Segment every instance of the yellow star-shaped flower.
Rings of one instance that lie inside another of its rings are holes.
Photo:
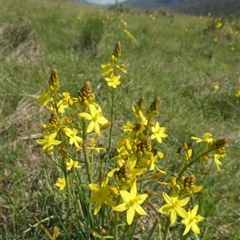
[[[69,142],[72,146],[74,144],[77,149],[80,149],[79,143],[82,142],[82,138],[78,136],[77,135],[78,131],[75,129],[73,129],[73,130],[67,127],[65,128],[64,129],[65,134],[69,137]]]
[[[101,186],[97,185],[99,184],[89,184],[89,187],[90,189],[93,193],[92,197],[86,200],[87,203],[95,203],[94,208],[94,215],[96,215],[100,210],[103,203],[104,203],[108,205],[114,207],[115,205],[115,204],[111,199],[109,196],[111,192],[111,188],[110,186],[106,186],[104,182],[103,182]]]
[[[183,233],[183,235],[186,235],[190,230],[191,229],[194,233],[199,234],[200,234],[200,230],[198,226],[197,227],[197,223],[204,220],[204,217],[203,217],[199,215],[195,215],[197,214],[198,206],[197,204],[190,212],[190,209],[187,213],[187,217],[182,220],[183,225],[184,223],[186,227]]]
[[[66,181],[64,177],[62,178],[58,178],[58,180],[56,184],[54,184],[58,187],[59,187],[60,190],[63,190],[66,186]]]
[[[156,140],[160,143],[162,143],[162,138],[164,138],[168,137],[168,135],[164,133],[166,129],[165,127],[160,127],[159,123],[157,121],[154,127],[153,125],[152,129],[151,127],[152,132],[151,139],[158,139]]]
[[[146,194],[141,194],[137,195],[137,190],[136,183],[135,181],[130,191],[130,193],[125,190],[121,190],[120,193],[121,196],[124,202],[124,203],[121,204],[115,207],[114,210],[120,212],[127,210],[127,222],[129,226],[133,221],[135,213],[136,212],[140,215],[147,215],[147,214],[144,209],[140,206],[146,199],[149,196]]]
[[[100,135],[100,125],[103,125],[109,122],[108,121],[105,117],[102,116],[102,112],[100,107],[99,106],[97,107],[94,105],[89,105],[90,113],[91,114],[84,112],[79,114],[81,117],[90,122],[87,129],[87,133],[91,133],[94,130],[99,137]]]
[[[175,222],[177,217],[177,215],[183,218],[185,218],[187,217],[187,213],[184,208],[181,208],[184,206],[189,202],[190,198],[188,197],[180,200],[179,198],[178,200],[178,196],[174,197],[170,197],[169,195],[164,192],[163,193],[163,197],[166,202],[166,204],[162,206],[159,210],[159,212],[165,214],[169,215],[170,213],[170,221],[172,226]]]
[[[203,139],[195,137],[191,137],[191,139],[195,140],[197,143],[201,142],[205,142],[209,143],[213,141],[212,134],[208,132],[207,132],[203,135]]]
[[[120,79],[120,75],[117,76],[113,74],[111,74],[109,78],[105,78],[106,83],[107,81],[108,86],[113,88],[117,88],[117,86],[118,86],[122,83],[118,80]]]
[[[53,151],[53,147],[54,145],[58,145],[62,143],[62,141],[56,140],[55,139],[57,135],[56,131],[55,133],[53,133],[49,135],[45,135],[44,138],[45,139],[39,139],[35,141],[40,145],[43,145],[42,150],[48,152],[48,153],[52,153]]]

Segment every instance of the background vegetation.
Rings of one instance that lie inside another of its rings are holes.
[[[150,8],[163,7],[169,9],[180,12],[193,15],[202,15],[206,16],[210,11],[214,16],[219,16],[231,14],[235,13],[239,13],[240,9],[240,5],[238,0],[227,0],[229,1],[223,0],[147,0],[149,1],[141,0],[128,0],[122,4],[133,6],[131,7]]]
[[[74,96],[86,80],[90,80],[98,100],[103,107],[103,111],[108,111],[107,94],[101,74],[100,64],[106,62],[117,41],[121,41],[123,58],[129,74],[121,92],[121,105],[116,122],[120,127],[125,117],[129,115],[131,107],[142,95],[149,104],[155,96],[160,96],[161,101],[160,122],[167,127],[168,138],[163,145],[164,159],[168,164],[168,174],[173,174],[175,166],[179,163],[179,148],[193,136],[202,136],[204,132],[212,132],[215,138],[227,137],[229,141],[226,157],[220,172],[209,168],[209,176],[201,175],[204,191],[199,194],[199,201],[205,211],[201,213],[206,219],[201,225],[202,233],[199,239],[240,239],[239,220],[239,180],[240,174],[239,137],[240,98],[238,92],[240,88],[239,76],[240,26],[238,16],[219,18],[206,17],[202,18],[169,13],[161,9],[149,12],[117,6],[109,10],[79,3],[60,1],[2,0],[1,33],[0,43],[1,49],[0,134],[0,239],[45,239],[44,233],[32,218],[33,215],[44,221],[45,227],[50,228],[55,224],[54,214],[61,206],[56,205],[54,193],[49,194],[45,178],[49,177],[53,185],[56,180],[51,164],[41,154],[35,140],[42,136],[41,122],[47,117],[41,108],[36,105],[36,95],[47,87],[50,70],[57,67],[62,88],[67,90]]]

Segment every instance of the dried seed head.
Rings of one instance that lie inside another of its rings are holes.
[[[144,99],[145,98],[141,97],[138,102],[137,104],[138,108],[140,111],[144,109],[145,109],[144,103]]]
[[[86,106],[84,107],[88,107],[89,104],[93,102],[94,102],[95,96],[93,92],[92,91],[92,87],[90,81],[87,81],[81,89],[78,94],[78,100],[80,104]]]
[[[58,115],[56,111],[57,110],[54,110],[51,115],[50,120],[49,118],[49,123],[53,125],[57,123],[58,121],[59,123],[59,119],[60,120]]]
[[[138,131],[143,131],[144,129],[144,124],[140,122],[136,123],[133,129],[133,131],[140,132]]]
[[[194,185],[195,185],[195,183],[196,179],[194,175],[191,175],[183,179],[183,186],[186,187],[190,187]]]
[[[51,73],[49,83],[50,85],[58,81],[58,74],[56,69],[53,69]]]
[[[51,91],[57,91],[60,86],[59,80],[58,77],[57,70],[55,69],[53,69],[50,75],[49,86]]]
[[[196,179],[194,175],[191,175],[187,177],[182,177],[181,179],[180,190],[181,188],[181,193],[182,197],[188,196],[192,196],[190,195],[200,192],[202,190],[202,186],[199,186],[195,185],[196,181]]]
[[[135,176],[133,175],[131,171],[130,166],[127,162],[125,162],[118,171],[115,171],[114,176],[116,181],[121,189],[129,189],[132,185],[135,180]]]
[[[160,98],[159,97],[155,97],[155,98],[151,104],[149,108],[149,112],[151,112],[155,114],[158,114],[159,104],[160,106]]]
[[[221,149],[222,148],[227,144],[228,140],[225,138],[220,139],[216,140],[213,144],[215,145],[216,149]]]
[[[184,142],[183,145],[184,150],[187,151],[189,149],[188,144]]]
[[[145,136],[143,140],[137,144],[137,150],[142,152],[142,153],[146,152],[150,152],[152,150],[152,146],[151,137],[149,136]]]
[[[117,60],[121,55],[121,45],[119,41],[118,41],[115,46],[114,53],[113,51],[113,55]]]
[[[125,162],[118,171],[115,172],[116,176],[117,174],[119,178],[125,178],[126,176],[130,171],[130,165],[129,164]]]

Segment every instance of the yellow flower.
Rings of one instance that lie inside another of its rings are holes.
[[[126,34],[128,38],[133,39],[135,39],[134,36],[130,33],[131,32],[126,29],[124,29],[124,33]]]
[[[236,97],[240,97],[240,89],[236,91],[235,95]]]
[[[163,193],[163,197],[166,202],[166,204],[162,206],[159,210],[160,213],[167,214],[167,215],[170,214],[170,221],[172,226],[175,222],[177,217],[177,215],[183,218],[185,218],[187,217],[187,213],[184,208],[181,207],[185,206],[188,203],[190,199],[189,197],[179,200],[178,197],[179,196],[173,197],[168,196],[164,191]]]
[[[122,126],[124,127],[122,127],[124,132],[132,132],[134,127],[134,124],[133,123],[128,121],[127,123]]]
[[[216,29],[218,29],[222,27],[222,22],[218,21],[215,26]]]
[[[69,138],[69,142],[72,146],[74,144],[77,149],[80,149],[80,147],[78,143],[78,142],[82,142],[82,138],[78,136],[77,135],[78,131],[75,129],[71,130],[71,129],[67,127],[65,128],[64,129],[65,133],[70,139]]]
[[[105,152],[106,152],[106,149],[105,148],[97,147],[96,146],[96,139],[95,138],[91,138],[90,141],[90,147],[86,147],[92,151],[94,151],[94,150],[98,152],[99,154],[101,150]]]
[[[64,113],[66,108],[68,108],[68,104],[66,104],[63,100],[59,100],[61,101],[58,101],[57,105],[58,113]]]
[[[103,125],[109,122],[108,121],[105,117],[102,116],[102,112],[100,107],[98,105],[98,109],[95,105],[89,105],[90,110],[90,114],[88,113],[80,113],[79,115],[83,118],[88,121],[90,121],[90,124],[88,125],[87,132],[88,133],[92,132],[94,130],[99,137],[100,135],[100,125]]]
[[[225,154],[220,155],[220,154],[215,153],[214,156],[214,161],[219,171],[220,171],[220,165],[222,165],[221,161],[219,160],[224,157],[225,157]]]
[[[214,89],[218,90],[219,88],[219,82],[217,81],[212,83],[214,84],[213,85]]]
[[[72,104],[73,106],[74,100],[76,103],[77,99],[78,98],[71,98],[71,96],[69,92],[64,92],[59,96],[61,96],[65,103],[71,106]]]
[[[141,110],[138,112],[138,115],[144,125],[147,125],[148,121],[147,119],[143,114]]]
[[[151,139],[155,139],[156,138],[159,143],[162,143],[162,138],[165,138],[169,136],[163,132],[167,129],[164,127],[160,127],[159,123],[157,121],[155,125],[155,126],[151,128],[153,134],[151,135]]]
[[[115,207],[114,210],[120,212],[127,210],[127,222],[129,226],[133,221],[135,213],[136,212],[140,215],[147,215],[147,214],[144,209],[140,206],[146,199],[149,196],[146,194],[141,194],[137,195],[137,190],[136,183],[135,181],[130,191],[130,193],[125,190],[121,190],[120,193],[121,196],[124,202],[124,203],[121,204]]]
[[[200,230],[198,226],[197,227],[197,223],[204,220],[204,217],[203,217],[199,215],[195,215],[197,214],[198,206],[197,204],[190,212],[190,209],[187,213],[187,217],[182,220],[182,223],[185,224],[186,227],[183,233],[183,235],[186,235],[190,230],[191,229],[194,233],[199,234],[200,234]]]
[[[120,76],[121,75],[116,76],[113,74],[111,74],[109,78],[105,78],[105,80],[107,83],[109,87],[115,88],[121,84],[120,80],[119,82]]]
[[[102,186],[100,186],[97,184],[89,184],[89,187],[92,192],[93,192],[93,196],[85,201],[88,203],[95,203],[94,208],[94,215],[96,215],[100,210],[101,209],[101,205],[104,203],[110,206],[114,207],[115,205],[115,203],[111,200],[109,196],[111,192],[111,187],[109,186],[105,186],[105,183],[103,183]]]
[[[186,149],[185,156],[185,160],[189,160],[191,158],[192,154],[192,149],[188,149],[187,151]]]
[[[156,155],[153,156],[152,154],[150,157],[151,164],[149,170],[154,170],[155,168],[155,167],[159,170],[156,164],[156,163],[159,158],[161,159],[165,156],[164,155],[161,151],[158,151]],[[167,172],[162,171],[161,172],[165,174]]]
[[[49,135],[45,135],[44,138],[45,139],[39,139],[35,141],[40,145],[43,145],[42,150],[48,152],[48,153],[52,153],[53,151],[53,146],[55,145],[59,145],[63,141],[55,140],[56,135],[57,137],[57,133],[53,133]]]
[[[116,65],[116,69],[117,67],[121,72],[126,73],[127,73],[126,69],[125,68],[125,64],[120,64],[120,66]]]
[[[54,184],[58,187],[59,187],[60,190],[63,190],[66,186],[66,181],[64,177],[62,178],[58,178],[58,180],[56,184]]]
[[[122,19],[120,20],[123,25],[126,26],[127,24],[127,22]]]
[[[197,143],[201,142],[205,142],[209,143],[213,141],[212,134],[208,132],[206,132],[203,137],[203,139],[195,137],[191,137],[191,139],[195,140]]]
[[[37,98],[39,105],[44,106],[46,106],[49,102],[53,102],[53,100],[54,100],[52,96],[52,92],[48,91],[50,92],[45,93],[41,93],[43,94],[37,97]]]
[[[102,71],[102,76],[105,76],[110,75],[114,73],[114,65],[110,63],[106,63],[108,64],[103,64],[101,65]]]
[[[66,162],[66,166],[67,166],[66,170],[69,171],[73,170],[75,168],[81,168],[81,166],[79,166],[79,162],[77,161],[72,161],[74,160],[70,158],[68,162]]]

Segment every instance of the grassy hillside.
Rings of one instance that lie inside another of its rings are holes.
[[[0,49],[1,53],[0,130],[0,239],[47,239],[44,233],[31,216],[35,216],[44,221],[44,226],[49,229],[56,225],[60,226],[62,234],[58,239],[69,239],[64,233],[63,223],[65,215],[60,216],[64,210],[63,204],[66,199],[60,199],[50,188],[56,181],[57,177],[53,164],[42,152],[35,140],[42,137],[42,123],[50,117],[37,105],[36,96],[47,89],[51,69],[58,69],[62,90],[68,91],[75,97],[85,81],[91,81],[94,92],[104,111],[109,112],[108,93],[101,72],[101,64],[107,62],[117,41],[121,41],[122,51],[121,59],[125,63],[128,74],[119,94],[115,124],[120,127],[131,114],[131,108],[142,95],[148,106],[156,95],[160,97],[160,115],[159,120],[167,129],[168,136],[161,148],[165,155],[163,162],[168,177],[175,173],[176,166],[180,164],[179,150],[185,142],[191,144],[191,136],[202,137],[205,132],[212,132],[215,138],[228,137],[227,156],[222,162],[221,171],[205,163],[208,168],[207,175],[197,174],[204,189],[197,198],[201,206],[201,213],[206,219],[202,222],[200,239],[205,240],[240,239],[240,230],[237,226],[239,222],[239,180],[240,176],[239,163],[240,73],[239,69],[240,59],[240,21],[236,18],[199,18],[157,10],[145,12],[138,9],[120,7],[110,10],[83,4],[58,0],[3,0],[2,4]],[[196,171],[202,174],[203,165]],[[74,234],[76,230],[73,226],[69,231]],[[157,232],[152,239],[158,239]],[[50,179],[47,185],[46,178]],[[180,239],[175,235],[174,239]]]
[[[210,13],[215,16],[220,16],[225,15],[236,14],[240,13],[240,5],[239,1],[234,0],[228,1],[218,1],[214,0],[208,1],[202,0],[204,1],[191,0],[187,0],[185,1],[180,3],[176,3],[171,6],[171,9],[183,12],[188,14],[200,16],[205,16],[209,13]]]
[[[150,0],[146,1],[142,0],[129,0],[125,2],[124,3],[124,4],[134,6],[132,7],[150,8],[150,9],[163,7],[169,9],[180,12],[192,15],[203,16],[207,16],[208,12],[215,16],[219,16],[232,14],[236,14],[240,12],[240,5],[238,0],[233,0],[229,1],[223,0],[172,0]]]

